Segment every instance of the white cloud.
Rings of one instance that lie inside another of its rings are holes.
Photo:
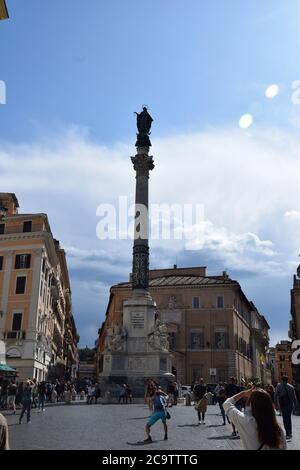
[[[284,216],[294,220],[300,220],[300,211],[295,210],[292,210],[285,212]]]
[[[240,269],[267,274],[276,272],[280,275],[289,273],[295,254],[300,248],[299,231],[292,229],[286,219],[297,219],[300,214],[300,201],[296,197],[299,191],[299,171],[300,137],[271,128],[261,128],[244,133],[237,129],[218,130],[212,129],[189,135],[178,135],[153,140],[151,152],[154,156],[155,167],[150,180],[150,202],[155,203],[203,204],[205,213],[205,234],[202,252],[210,252],[229,270]],[[22,212],[47,212],[53,233],[68,250],[71,270],[81,270],[83,277],[88,272],[97,279],[100,270],[107,278],[101,280],[107,288],[113,275],[121,277],[120,281],[127,280],[131,265],[131,241],[99,241],[96,236],[96,208],[101,203],[116,203],[119,196],[128,196],[133,203],[135,178],[130,158],[135,149],[126,143],[107,147],[91,141],[86,133],[75,128],[48,142],[19,145],[0,143],[0,191],[16,192]],[[153,263],[172,259],[176,251],[184,248],[184,244],[173,241],[151,242],[151,247],[162,248],[161,256],[156,259],[153,251]],[[100,316],[100,312],[94,302],[95,315]],[[84,312],[80,310],[80,316],[84,317]]]

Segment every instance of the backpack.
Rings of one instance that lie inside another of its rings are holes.
[[[280,393],[279,399],[279,403],[281,408],[287,407],[291,406],[291,401],[289,397],[288,390],[286,384],[283,385],[284,391]]]

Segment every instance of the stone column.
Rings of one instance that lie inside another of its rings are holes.
[[[133,253],[132,280],[132,287],[133,291],[148,291],[149,279],[149,246],[148,242],[149,234],[149,172],[154,169],[153,157],[149,155],[149,147],[137,147],[137,152],[136,156],[131,158],[136,174],[135,212],[135,227]]]

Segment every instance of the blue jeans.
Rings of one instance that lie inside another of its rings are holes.
[[[292,421],[291,416],[292,412],[292,408],[289,406],[290,407],[285,407],[281,408],[282,415],[283,419],[283,422],[286,433],[288,436],[292,434]]]
[[[44,409],[45,407],[45,402],[46,396],[44,395],[39,395],[38,398],[38,409],[42,409],[40,408]]]

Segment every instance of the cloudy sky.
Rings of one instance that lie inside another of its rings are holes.
[[[151,175],[150,199],[153,204],[189,204],[203,208],[203,219],[184,229],[195,236],[180,240],[151,240],[151,267],[207,265],[210,276],[227,270],[270,322],[272,342],[287,338],[292,278],[297,266],[300,249],[300,152],[299,55],[300,39],[299,28],[300,6],[298,1],[256,0],[247,1],[191,0],[115,0],[110,2],[69,0],[7,0],[11,19],[0,23],[0,80],[6,84],[6,104],[0,104],[0,191],[16,192],[22,212],[47,212],[53,233],[67,251],[71,278],[74,310],[82,345],[93,345],[105,312],[110,284],[127,280],[131,265],[131,239],[98,239],[96,232],[101,204],[111,204],[116,208],[117,224],[120,197],[132,204],[134,195],[134,175],[130,159],[135,151],[135,119],[133,113],[147,103],[154,118],[152,132],[152,152],[156,166]],[[195,235],[200,226],[200,237]]]

